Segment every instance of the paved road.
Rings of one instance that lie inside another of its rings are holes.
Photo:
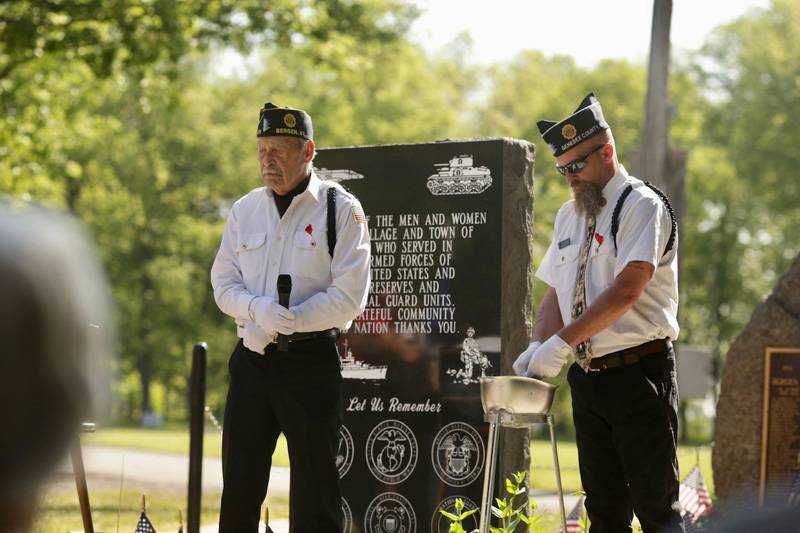
[[[84,446],[83,453],[90,491],[94,481],[119,480],[124,460],[124,485],[130,487],[139,484],[185,489],[188,481],[188,456],[148,452],[132,449],[97,446]],[[222,486],[221,460],[217,458],[205,458],[203,462],[202,484],[204,490],[221,490]],[[284,467],[273,467],[271,472],[268,496],[289,496],[289,469]],[[558,497],[554,494],[537,492],[531,494],[536,500],[540,512],[551,513],[558,513]],[[275,533],[288,533],[288,520],[274,520],[269,524]],[[569,494],[565,498],[566,513],[574,506],[578,498]],[[214,524],[201,527],[201,533],[216,533],[218,527]],[[71,465],[66,461],[59,469],[64,473],[71,474]]]

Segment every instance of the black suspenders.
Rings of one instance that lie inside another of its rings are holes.
[[[665,205],[671,217],[671,229],[670,236],[662,256],[667,254],[673,248],[677,234],[677,220],[673,209],[667,197],[664,193],[649,182],[644,182],[647,187],[654,191]],[[633,185],[629,185],[624,189],[616,204],[612,216],[612,224],[611,228],[612,238],[616,255],[617,250],[617,245],[616,238],[619,227],[619,218],[622,206],[627,197],[633,189]]]
[[[332,259],[333,258],[336,241],[336,208],[335,187],[329,187],[327,191],[327,237],[329,253]]]

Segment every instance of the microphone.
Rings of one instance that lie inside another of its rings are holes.
[[[288,309],[289,307],[289,301],[292,285],[291,275],[285,274],[279,274],[277,281],[277,289],[280,305]],[[288,336],[279,333],[278,338],[278,351],[284,352],[288,352]]]

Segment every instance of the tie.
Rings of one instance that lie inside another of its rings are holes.
[[[577,276],[575,293],[572,311],[572,319],[575,320],[583,313],[586,307],[585,279],[588,257],[592,242],[596,225],[596,219],[594,215],[587,215],[587,228],[580,259],[580,263]],[[575,347],[576,361],[585,372],[589,372],[589,365],[592,355],[592,348],[588,339]]]

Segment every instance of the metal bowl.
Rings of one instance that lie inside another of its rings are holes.
[[[513,376],[496,376],[480,378],[481,397],[484,413],[488,413],[503,410],[510,413],[521,414],[532,414],[547,415],[552,405],[557,386],[532,378]]]

